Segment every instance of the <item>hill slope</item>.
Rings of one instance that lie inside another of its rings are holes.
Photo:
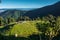
[[[28,11],[19,10],[13,9],[12,11],[12,9],[4,11],[2,12],[0,9],[0,16],[5,17],[11,16],[12,17],[18,18],[20,16],[27,16],[31,18],[41,17],[45,16],[49,14],[51,14],[55,16],[59,16],[60,14],[60,1],[52,5],[50,5],[40,8]]]
[[[27,21],[26,22],[24,21],[23,23],[19,23],[15,24],[12,26],[13,25],[8,25],[8,27],[6,28],[2,28],[3,30],[3,32],[1,32],[2,34],[7,36],[11,35],[15,36],[16,33],[19,37],[27,37],[33,34],[38,34],[39,32],[37,28],[36,27],[35,22],[31,22]]]
[[[24,16],[30,16],[28,17],[33,18],[45,16],[49,14],[51,14],[55,16],[59,16],[60,14],[60,1],[52,5],[47,6],[40,8],[33,10],[27,12]]]
[[[7,10],[2,9],[0,10],[0,17],[1,16],[5,18],[6,17],[10,17],[8,16],[12,17],[17,18],[22,15],[25,14],[26,11],[19,10],[13,9],[5,9]],[[3,10],[5,11],[1,11],[2,10]]]

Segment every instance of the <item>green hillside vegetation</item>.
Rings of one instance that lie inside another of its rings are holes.
[[[14,25],[10,30],[7,30],[3,33],[8,36],[11,35],[15,35],[16,34],[20,37],[27,37],[33,34],[38,34],[39,33],[37,28],[36,27],[35,23],[33,21],[31,22],[27,21],[25,22],[24,20],[24,23],[19,23]]]
[[[2,18],[0,19],[0,25],[1,27],[0,27],[0,33],[1,35],[7,36],[7,37],[14,36],[16,38],[16,37],[23,37],[28,39],[31,39],[32,40],[35,39],[35,37],[38,37],[40,40],[52,40],[54,38],[55,39],[55,38],[58,39],[56,38],[58,35],[60,35],[60,16],[56,17],[52,15],[45,16],[41,18],[39,17],[34,19],[31,19],[28,17],[27,18],[26,17],[25,18],[23,17],[23,18],[21,18],[19,17],[19,19],[17,19],[17,21],[13,19],[13,18],[11,19],[11,18],[9,18],[7,19],[6,23],[4,22],[5,20],[3,19],[3,21],[2,21]],[[32,39],[30,37],[32,37]],[[37,36],[36,35],[37,35]],[[58,37],[59,38],[59,37]],[[12,38],[13,39],[13,38]],[[37,38],[36,38],[37,39]],[[19,40],[20,40],[20,39]]]

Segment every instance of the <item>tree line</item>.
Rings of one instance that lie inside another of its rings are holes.
[[[47,39],[51,40],[60,33],[60,16],[54,17],[56,16],[50,15],[46,16],[45,16],[41,18],[40,17],[34,18],[32,19],[26,16],[22,17],[24,16],[21,16],[16,19],[13,17],[8,17],[6,18],[0,17],[0,26],[4,26],[3,25],[15,22],[23,21],[40,21],[42,22],[37,22],[36,25],[36,26],[39,31],[40,40],[42,40],[42,36],[43,36]]]
[[[51,40],[55,37],[60,34],[60,16],[56,17],[52,15],[48,15],[50,16],[46,16],[39,20],[41,20],[41,23],[36,23],[37,26],[36,26],[40,32],[39,34],[40,36],[40,40],[42,40],[41,36],[42,37],[41,35],[44,35],[45,38],[49,40]],[[53,39],[56,40],[58,39]],[[44,22],[43,23],[43,21],[44,21]]]

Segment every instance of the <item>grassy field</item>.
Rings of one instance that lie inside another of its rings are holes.
[[[21,40],[19,39],[24,40],[40,40],[38,39],[46,40],[46,39],[49,40],[49,34],[48,36],[43,33],[44,31],[45,33],[46,28],[45,30],[44,28],[48,27],[47,30],[48,28],[47,32],[51,31],[49,32],[53,31],[52,30],[51,26],[50,29],[47,25],[48,24],[51,22],[47,21],[38,21],[34,20],[36,21],[29,21],[17,22],[12,23],[8,24],[5,26],[1,26],[0,29],[0,34],[1,34],[0,38],[3,37],[4,39],[3,40],[7,39],[7,40],[11,39],[12,40],[17,40],[17,39]],[[39,29],[39,26],[40,27],[40,31]],[[39,24],[39,25],[36,24],[40,23]],[[43,31],[42,33],[41,30]],[[57,35],[56,37],[58,37]],[[40,26],[40,25],[41,25],[42,26]],[[43,29],[41,29],[41,28],[42,28]],[[40,37],[41,37],[41,38],[40,39]],[[45,37],[46,37],[47,38],[45,38]],[[53,37],[53,39],[54,39],[54,38]]]
[[[3,34],[7,36],[12,35],[16,36],[17,35],[19,37],[27,37],[33,34],[38,34],[39,33],[38,28],[37,30],[35,23],[37,22],[33,21],[23,21],[25,22],[14,24],[16,25],[10,26],[10,25],[7,27],[11,27],[7,30],[3,30],[5,31],[1,34]]]

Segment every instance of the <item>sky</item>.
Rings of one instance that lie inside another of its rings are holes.
[[[59,1],[60,0],[1,0],[0,7],[1,8],[38,8],[42,7],[53,4]]]

